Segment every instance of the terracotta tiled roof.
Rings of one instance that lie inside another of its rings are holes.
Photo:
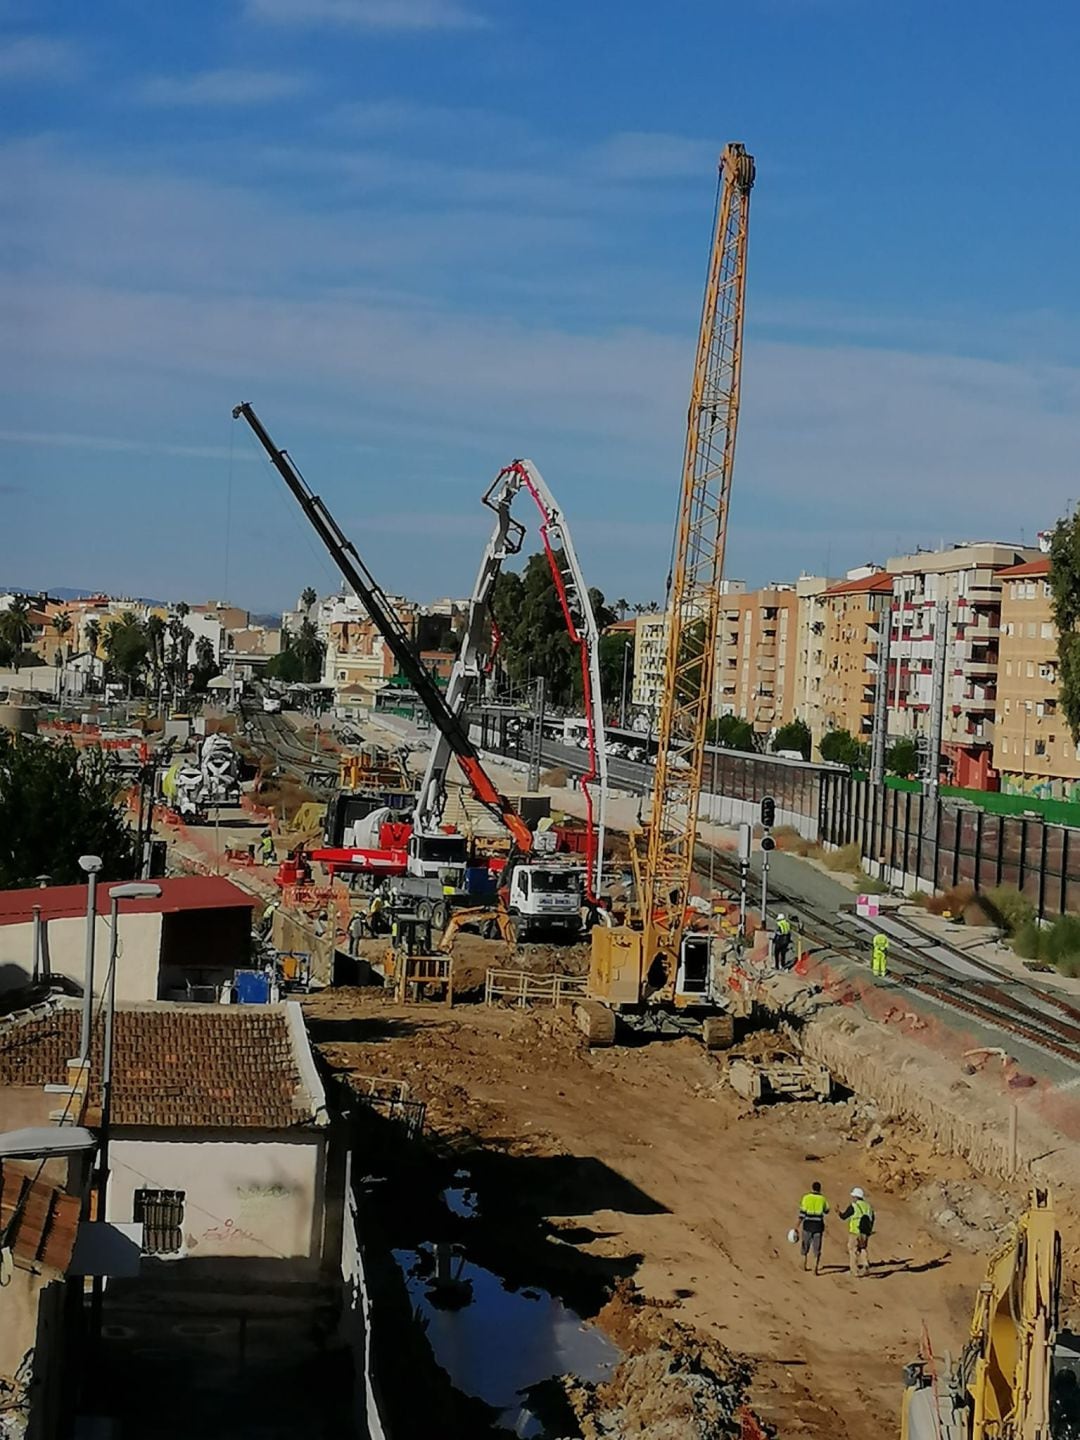
[[[863,577],[829,586],[825,592],[826,596],[853,594],[866,592],[875,593],[891,593],[893,588],[892,575],[886,572],[876,572]]]
[[[165,1003],[116,1010],[112,1123],[117,1126],[286,1129],[312,1119],[311,1107],[303,1088],[284,1007],[244,1006],[182,1006]],[[68,1060],[77,1053],[80,1019],[78,1005],[70,1005],[0,1028],[0,1085],[33,1086],[66,1082]],[[96,1024],[91,1057],[91,1077],[100,1077],[103,1025]],[[100,1107],[100,1092],[91,1080],[90,1107]]]
[[[42,1264],[62,1273],[66,1271],[71,1257],[80,1215],[79,1196],[68,1195],[55,1185],[35,1178],[37,1166],[6,1160],[0,1163],[0,1232],[4,1245],[12,1249],[16,1257],[26,1262]]]
[[[246,907],[252,908],[261,903],[230,881],[218,875],[164,878],[154,882],[162,888],[161,897],[123,901],[123,913],[171,913],[190,910]],[[23,923],[32,919],[33,906],[40,906],[43,919],[75,918],[86,914],[87,890],[85,884],[0,890],[0,924]],[[109,883],[99,883],[96,899],[98,914],[106,915],[110,912]]]
[[[1044,556],[1037,559],[1003,569],[997,573],[1000,579],[1041,576],[1049,575],[1050,567],[1050,556]]]

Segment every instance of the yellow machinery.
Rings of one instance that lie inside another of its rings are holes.
[[[592,1044],[611,1044],[615,1033],[615,1012],[640,1029],[703,1028],[708,1046],[730,1043],[731,1021],[717,1012],[710,996],[711,935],[686,930],[686,916],[696,839],[707,724],[710,713],[721,602],[721,582],[740,397],[749,202],[755,175],[754,161],[741,144],[728,144],[721,155],[715,224],[692,385],[673,567],[669,582],[666,668],[650,819],[632,841],[638,912],[626,926],[593,929],[588,1000],[578,1007],[578,1019]]]
[[[977,1296],[969,1339],[956,1370],[941,1375],[929,1353],[907,1369],[901,1428],[901,1440],[1050,1440],[1050,1436],[1076,1434],[1070,1426],[1052,1427],[1051,1387],[1060,1290],[1061,1244],[1049,1191],[1037,1188],[1011,1239],[993,1257]]]

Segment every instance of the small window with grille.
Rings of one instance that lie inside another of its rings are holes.
[[[149,1255],[169,1255],[181,1253],[183,1246],[183,1227],[185,1192],[176,1190],[152,1189],[136,1189],[133,1199],[133,1221],[143,1224],[143,1253]]]

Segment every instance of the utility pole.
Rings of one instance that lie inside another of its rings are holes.
[[[620,728],[625,729],[626,724],[628,669],[628,659],[631,646],[628,640],[624,644],[620,715]]]
[[[937,601],[935,612],[934,643],[928,750],[925,758],[923,780],[926,793],[935,803],[938,797],[939,783],[940,756],[943,728],[943,715],[945,699],[945,675],[949,608],[947,600]]]
[[[880,631],[877,660],[878,668],[875,690],[871,755],[870,780],[873,785],[881,785],[884,781],[888,724],[888,675],[891,649],[892,609],[891,598],[880,616]]]
[[[546,690],[544,677],[540,675],[535,682],[534,689],[533,721],[531,737],[527,788],[531,794],[539,789],[542,757],[543,726],[545,710],[545,694]]]
[[[89,1057],[92,1020],[96,926],[96,899],[97,881],[103,862],[99,856],[86,855],[79,857],[80,868],[87,874],[88,886],[85,948],[84,985],[81,1015],[79,1060],[85,1063]]]

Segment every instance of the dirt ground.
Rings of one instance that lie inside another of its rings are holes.
[[[644,1352],[659,1338],[691,1335],[712,1353],[729,1352],[750,1362],[749,1397],[756,1413],[780,1435],[876,1440],[898,1433],[902,1366],[916,1354],[924,1324],[938,1352],[960,1350],[993,1239],[1019,1200],[980,1188],[963,1162],[932,1156],[917,1136],[884,1124],[858,1100],[750,1109],[723,1084],[724,1059],[709,1056],[690,1038],[590,1053],[569,1021],[548,1012],[490,1010],[478,1005],[397,1008],[370,991],[337,989],[304,1002],[313,1039],[332,1069],[406,1080],[427,1106],[427,1128],[437,1144],[471,1166],[489,1244],[511,1250],[530,1225],[542,1225],[551,1273],[537,1278],[603,1325],[628,1352]],[[836,1211],[854,1184],[863,1185],[878,1211],[871,1278],[857,1281],[847,1275],[844,1226],[834,1216],[827,1231],[822,1275],[802,1274],[797,1248],[786,1241],[801,1194],[817,1177]],[[585,1434],[613,1434],[598,1421],[583,1423]],[[663,1433],[623,1422],[625,1435]],[[729,1433],[675,1428],[672,1435]],[[603,1410],[596,1396],[578,1414]]]

